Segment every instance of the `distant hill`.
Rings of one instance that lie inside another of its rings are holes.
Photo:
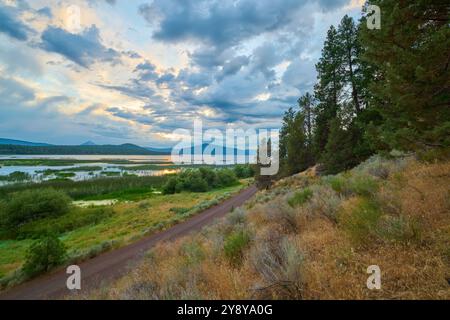
[[[172,153],[172,148],[155,148],[149,147],[145,149],[155,152],[157,152],[169,155]],[[247,150],[243,151],[236,148],[232,151],[236,156],[238,154],[253,155],[257,153],[255,151]],[[202,152],[204,152],[206,148],[207,148],[209,144],[205,142],[202,146]],[[190,151],[191,154],[195,154],[195,147],[193,146]],[[182,150],[184,151],[182,152],[188,152],[190,148],[186,148]],[[226,148],[224,145],[223,150],[223,154],[227,153],[226,152]],[[214,156],[215,152],[213,152]]]
[[[156,152],[158,153],[170,155],[172,150],[172,148],[158,148],[146,147],[148,148],[144,148],[152,152]]]
[[[153,151],[151,151],[133,144],[111,145],[93,145],[71,146],[46,145],[40,146],[13,145],[0,145],[0,154],[7,155],[164,155],[164,153]]]
[[[91,141],[88,141],[82,144],[80,145],[83,146],[96,146],[97,144]]]
[[[24,141],[11,139],[0,138],[0,145],[8,145],[27,146],[51,146],[51,144],[44,143],[40,143]]]

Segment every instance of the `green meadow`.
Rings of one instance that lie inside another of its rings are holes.
[[[67,249],[66,261],[77,262],[88,259],[108,250],[119,247],[137,240],[147,235],[163,230],[221,202],[239,191],[250,183],[251,178],[237,178],[222,185],[217,184],[201,192],[193,192],[188,189],[172,194],[163,194],[164,186],[170,180],[182,178],[186,175],[151,176],[147,177],[128,176],[99,178],[83,181],[72,181],[67,178],[36,183],[22,183],[0,187],[0,282],[3,286],[12,285],[25,279],[21,269],[27,258],[27,252],[32,244],[46,234],[55,234]],[[111,204],[103,205],[100,201],[115,200]],[[188,185],[189,181],[184,178],[183,183]]]

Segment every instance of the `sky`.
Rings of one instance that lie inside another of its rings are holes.
[[[142,146],[167,147],[174,145],[178,137],[173,132],[177,129],[191,129],[196,118],[202,120],[205,128],[216,128],[222,130],[229,128],[280,128],[282,114],[290,107],[294,107],[300,96],[313,88],[316,78],[315,66],[320,55],[327,29],[332,25],[337,25],[345,14],[360,19],[363,0],[112,0],[0,0],[0,137],[56,144],[80,144],[89,140],[99,144],[135,143]]]

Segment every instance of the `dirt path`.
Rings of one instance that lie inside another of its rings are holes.
[[[109,281],[122,275],[132,266],[139,262],[147,250],[154,246],[157,242],[173,240],[198,230],[211,223],[216,219],[224,216],[234,208],[238,207],[254,195],[257,191],[256,187],[252,186],[242,191],[238,194],[220,204],[194,216],[186,221],[176,225],[167,230],[142,239],[132,244],[100,255],[92,259],[79,264],[81,269],[82,289],[88,289],[93,287],[97,287],[103,283]],[[64,268],[22,284],[6,292],[0,294],[0,300],[17,300],[54,299],[60,298],[70,293],[66,286],[67,275]]]

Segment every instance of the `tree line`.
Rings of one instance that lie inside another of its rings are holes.
[[[353,167],[375,153],[386,152],[394,149],[407,152],[413,152],[427,159],[448,158],[450,141],[449,75],[450,45],[449,8],[447,1],[437,0],[402,1],[394,0],[368,0],[365,6],[376,5],[381,9],[381,29],[370,30],[367,26],[367,20],[372,18],[369,12],[358,21],[346,15],[337,27],[333,26],[329,28],[319,61],[316,65],[317,79],[313,92],[306,92],[298,101],[298,106],[285,111],[280,136],[280,153],[281,175],[289,175],[300,172],[316,164],[320,164],[320,170],[327,174],[333,174]]]

